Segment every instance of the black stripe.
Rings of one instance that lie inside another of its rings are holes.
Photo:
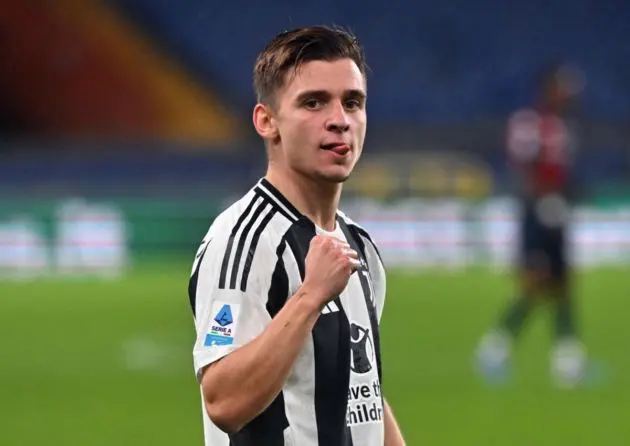
[[[277,210],[273,209],[263,218],[253,235],[251,243],[246,256],[245,263],[241,280],[240,287],[241,291],[245,292],[249,275],[250,273],[254,255],[256,251],[259,240],[263,231],[275,215]]]
[[[190,306],[194,317],[196,317],[196,296],[198,280],[199,273],[202,262],[208,247],[209,243],[206,243],[206,245],[201,253],[200,253],[198,262],[194,272],[189,280],[188,287],[188,294]]]
[[[380,337],[378,319],[375,304],[375,296],[371,296],[373,287],[371,287],[366,277],[358,271],[361,284],[366,304],[375,346],[375,353],[379,378],[382,386],[382,371],[380,345]],[[348,226],[342,218],[338,218],[337,220],[350,246],[358,252],[367,263],[366,256],[365,245],[361,236],[367,233],[354,225]]]
[[[270,286],[268,293],[268,297],[266,306],[267,310],[272,318],[279,312],[286,302],[289,291],[289,281],[285,266],[283,259],[283,255],[286,247],[286,243],[284,239],[282,239],[276,251],[277,259]]]
[[[286,415],[283,393],[281,392],[271,404],[259,415],[251,421],[238,432],[229,436],[231,446],[284,446],[284,431],[289,425]]]
[[[284,213],[285,216],[289,217],[291,221],[296,221],[304,217],[303,216],[288,199],[283,196],[281,192],[272,185],[267,179],[263,178],[260,182],[269,192],[272,196],[285,206],[294,216],[292,217]],[[262,194],[267,195],[266,191],[262,189],[258,188]]]
[[[241,259],[245,243],[251,229],[256,221],[267,205],[267,203],[263,199],[251,216],[248,223],[244,228],[240,235],[234,260],[233,261],[230,284],[230,289],[235,289],[236,287],[237,277]]]
[[[351,433],[347,426],[346,418],[350,375],[350,328],[347,316],[338,296],[334,301],[341,311],[320,316],[312,331],[315,371],[315,392],[314,399],[319,445],[334,446],[348,446],[352,445]],[[315,227],[312,223],[305,220],[299,220],[303,223],[297,223],[291,226],[285,237],[288,246],[296,258],[302,281],[305,275],[305,260],[312,238],[316,235]]]
[[[284,240],[291,250],[296,260],[296,261],[300,275],[300,279],[303,281],[305,277],[305,262],[304,262],[306,254],[308,251],[308,247],[301,246],[294,234],[296,228],[294,224],[285,235]]]
[[[254,195],[247,207],[244,211],[240,216],[232,230],[230,235],[226,249],[224,255],[221,268],[219,284],[219,289],[224,289],[226,284],[227,269],[229,264],[229,260],[233,245],[235,237],[243,222],[247,217],[253,208],[254,204],[258,197]]]

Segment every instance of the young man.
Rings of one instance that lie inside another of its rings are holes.
[[[520,294],[509,306],[499,321],[497,329],[483,337],[478,353],[478,358],[482,371],[491,376],[503,375],[510,355],[510,350],[538,299],[543,294],[551,297],[555,308],[555,345],[551,358],[551,372],[558,385],[573,386],[583,377],[586,361],[585,351],[577,335],[570,283],[569,263],[566,240],[570,213],[571,187],[571,167],[574,135],[567,119],[577,88],[575,76],[563,65],[549,71],[543,78],[541,101],[537,109],[520,110],[511,117],[508,127],[508,156],[515,169],[520,188],[519,199],[521,203],[519,276],[520,280]]]
[[[376,247],[365,230],[337,210],[343,185],[361,155],[366,131],[366,67],[362,49],[355,37],[339,29],[312,27],[285,32],[274,38],[258,56],[253,75],[258,102],[253,111],[253,125],[264,141],[269,158],[266,176],[213,222],[197,253],[188,290],[198,332],[193,354],[196,373],[202,389],[205,446],[291,445],[302,446],[398,446],[404,444],[399,428],[381,392],[381,366],[379,327],[385,296],[385,272]]]

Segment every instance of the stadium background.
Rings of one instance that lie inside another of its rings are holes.
[[[350,26],[364,43],[371,70],[369,81],[369,129],[364,158],[346,189],[345,210],[375,234],[389,267],[389,298],[383,321],[385,389],[411,445],[558,445],[628,445],[630,430],[625,417],[630,403],[630,360],[627,352],[630,276],[630,6],[622,0],[476,1],[369,3],[321,1],[317,3],[178,0],[61,1],[2,0],[0,12],[0,292],[0,445],[201,445],[200,405],[190,360],[194,332],[185,290],[193,254],[213,217],[264,173],[263,147],[250,126],[252,62],[266,40],[283,29],[320,23]],[[581,193],[572,235],[579,268],[576,287],[585,339],[600,373],[586,388],[570,391],[555,390],[548,380],[549,325],[543,316],[522,341],[515,379],[497,390],[479,382],[470,363],[476,341],[514,290],[508,270],[513,249],[514,209],[503,141],[507,115],[535,99],[535,75],[547,62],[559,56],[579,66],[585,80],[579,118],[581,138],[577,169]]]

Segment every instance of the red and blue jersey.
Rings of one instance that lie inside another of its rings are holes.
[[[526,195],[536,197],[554,193],[563,193],[567,188],[574,144],[574,139],[566,121],[558,114],[530,109],[516,111],[508,122],[507,139],[508,157],[513,167],[517,169],[522,176],[527,190]]]

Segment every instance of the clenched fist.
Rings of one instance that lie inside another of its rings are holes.
[[[311,240],[305,263],[305,276],[303,287],[313,291],[320,307],[324,307],[328,302],[335,299],[347,286],[350,276],[360,265],[357,252],[345,242],[335,238],[318,235]]]

